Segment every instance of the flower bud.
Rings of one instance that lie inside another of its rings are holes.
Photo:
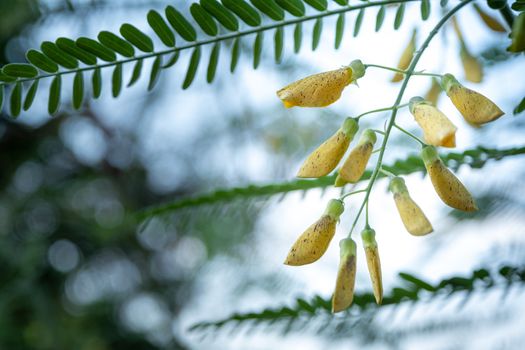
[[[427,146],[423,148],[421,155],[434,188],[443,202],[451,207],[464,211],[470,212],[478,209],[473,198],[469,192],[454,174],[447,168],[439,157],[434,147],[432,146]]]
[[[368,269],[372,284],[375,298],[377,304],[381,304],[383,296],[383,290],[382,279],[381,266],[377,243],[375,239],[375,231],[369,228],[365,228],[361,233],[361,235],[366,256]]]
[[[343,202],[341,200],[334,199],[330,200],[324,213],[316,222],[309,227],[304,232],[296,241],[291,248],[284,263],[285,265],[299,266],[315,262],[324,254],[327,249],[329,244],[335,233],[336,225],[340,216],[344,210]]]
[[[431,86],[429,90],[425,96],[424,99],[430,102],[431,102],[432,105],[437,106],[439,97],[441,93],[441,87],[438,81],[435,77],[433,77]]]
[[[455,147],[455,135],[457,128],[443,113],[429,102],[420,97],[413,97],[410,101],[409,108],[411,113],[423,131],[425,142],[431,145],[447,147]]]
[[[336,284],[332,300],[332,312],[334,313],[342,311],[349,307],[352,303],[354,294],[355,279],[356,271],[356,243],[351,238],[347,238],[340,241],[339,245],[340,247],[340,260],[336,282]]]
[[[337,166],[344,155],[350,143],[353,139],[358,129],[358,124],[355,118],[347,118],[341,127],[338,131],[311,153],[302,165],[296,177],[305,178],[315,178],[327,175]]]
[[[483,76],[483,70],[482,66],[476,57],[472,56],[464,44],[462,42],[460,50],[460,56],[466,79],[474,83],[481,83]]]
[[[401,70],[406,70],[409,66],[414,54],[416,47],[416,30],[414,30],[411,37],[410,41],[404,50],[402,54],[398,63],[397,68]],[[391,81],[396,82],[403,80],[404,75],[401,73],[396,73]]]
[[[487,13],[481,9],[481,8],[478,4],[474,3],[473,5],[476,11],[480,17],[487,27],[496,32],[502,32],[502,33],[506,32],[506,31],[502,24],[495,18],[491,16]]]
[[[334,70],[312,75],[292,83],[285,87],[277,91],[277,95],[282,101],[286,108],[290,108],[295,106],[304,107],[324,107],[333,103],[339,99],[345,87],[363,76],[365,72],[365,68],[363,64],[360,60],[354,60],[349,66]]]
[[[442,78],[441,84],[446,93],[467,122],[478,125],[490,122],[501,117],[504,113],[499,107],[486,97],[475,91],[469,89],[460,84],[452,74],[445,74]]]
[[[422,236],[431,233],[433,229],[431,224],[421,209],[411,198],[403,178],[399,177],[395,177],[390,182],[389,189],[394,195],[394,199],[398,212],[407,231],[411,234],[417,236]]]
[[[343,186],[347,183],[357,183],[363,174],[373,150],[373,147],[377,139],[374,131],[368,129],[363,132],[357,145],[351,152],[341,168],[340,167],[339,172],[335,182],[335,186],[339,187]]]

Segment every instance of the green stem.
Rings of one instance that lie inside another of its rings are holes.
[[[396,68],[381,65],[373,64],[365,64],[365,68],[371,67],[384,69],[387,70],[399,73],[404,74],[406,75],[408,71],[407,70],[403,70]],[[412,72],[411,75],[424,76],[439,77],[443,76],[441,74],[433,73],[427,73],[420,71],[422,72]]]
[[[387,176],[390,177],[396,177],[396,175],[391,172],[386,170],[382,167],[378,170]]]
[[[359,193],[365,192],[367,190],[365,189],[361,189],[363,190],[359,190],[351,192],[345,194],[340,197],[340,200],[344,200],[346,197]]]
[[[403,128],[396,124],[394,124],[394,128],[395,127],[399,130],[412,138],[421,144],[423,147],[427,145],[427,144],[420,139],[420,138],[409,132]]]
[[[422,55],[425,51],[431,41],[448,20],[457,12],[466,5],[474,0],[466,0],[459,3],[446,14],[440,20],[429,34],[413,58],[406,72],[406,77],[403,81],[394,106],[398,106],[400,103],[409,81]],[[397,108],[393,109],[387,127],[386,131],[376,165],[368,184],[365,196],[348,235],[350,237],[367,202],[370,196],[371,191],[382,166],[382,162],[391,131],[394,125],[397,114]]]
[[[368,111],[361,114],[356,117],[355,119],[359,120],[362,117],[366,115],[380,112],[393,110],[394,109],[398,109],[403,108],[409,105],[409,103],[405,103],[398,106],[394,106],[386,107]]]
[[[298,18],[283,21],[279,21],[275,23],[248,30],[231,33],[214,37],[210,39],[191,43],[182,46],[142,55],[118,61],[110,62],[98,65],[88,66],[71,70],[63,71],[52,73],[42,74],[35,77],[19,79],[12,82],[0,82],[0,86],[13,84],[19,82],[32,81],[38,79],[63,75],[73,74],[79,72],[94,70],[98,68],[104,68],[150,58],[171,54],[177,52],[218,42],[228,40],[277,28],[296,24],[352,11],[366,8],[376,6],[410,2],[419,1],[421,0],[386,0],[380,1],[367,2],[357,5],[350,5],[332,10]]]

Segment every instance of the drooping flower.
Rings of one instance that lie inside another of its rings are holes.
[[[341,200],[333,199],[329,202],[323,215],[314,223],[305,230],[299,237],[292,246],[288,254],[284,263],[287,265],[298,266],[312,263],[316,261],[324,254],[328,247],[331,240],[335,233],[336,225],[340,216],[344,210],[344,205]]]
[[[487,13],[481,9],[481,8],[478,4],[474,3],[473,5],[476,11],[482,20],[486,25],[487,27],[496,32],[502,32],[502,33],[506,32],[506,30],[500,22],[495,18],[491,16]]]
[[[430,88],[426,94],[424,98],[425,100],[430,101],[432,105],[437,106],[439,97],[441,93],[442,90],[440,85],[438,81],[434,76],[432,79],[432,83]]]
[[[481,83],[483,76],[483,68],[481,64],[468,50],[464,43],[462,43],[460,49],[460,56],[462,64],[465,74],[465,78],[469,81],[475,83]]]
[[[305,178],[315,178],[327,175],[337,166],[347,150],[350,143],[353,139],[358,129],[358,124],[355,118],[346,118],[340,129],[311,153],[303,163],[296,177]]]
[[[360,60],[354,60],[349,66],[334,70],[312,75],[294,82],[283,88],[277,91],[277,94],[287,109],[295,106],[304,107],[324,107],[333,103],[339,99],[345,87],[360,78],[365,74],[365,67]]]
[[[431,224],[419,206],[414,202],[409,193],[403,178],[399,177],[395,177],[390,181],[389,190],[394,194],[394,199],[398,212],[407,231],[413,235],[418,236],[422,236],[431,233],[433,229]]]
[[[332,300],[332,312],[335,313],[345,310],[353,303],[356,269],[356,243],[351,238],[347,238],[340,241],[339,245],[340,247],[340,260],[336,282],[336,284]]]
[[[444,90],[451,100],[452,102],[467,122],[477,125],[479,125],[490,122],[497,119],[505,113],[501,109],[488,98],[477,92],[469,89],[460,84],[452,74],[445,74],[442,78],[441,83]]]
[[[347,183],[357,183],[363,174],[373,150],[373,147],[377,139],[374,131],[368,129],[363,132],[357,145],[351,152],[339,170],[339,172],[335,182],[335,186],[339,187],[343,186]]]
[[[431,145],[446,147],[455,147],[455,135],[457,128],[441,111],[429,102],[418,96],[410,99],[409,110],[423,131],[425,142]]]
[[[408,44],[405,48],[401,56],[396,69],[405,70],[408,68],[413,57],[414,53],[416,49],[416,30],[414,30],[412,34],[411,38]],[[391,81],[396,82],[403,80],[404,75],[401,73],[396,73]]]
[[[382,279],[381,264],[378,250],[378,246],[375,237],[375,231],[370,228],[365,228],[361,233],[361,235],[367,261],[367,265],[373,288],[373,290],[376,301],[377,304],[381,304],[383,297],[383,290]]]
[[[478,209],[472,196],[469,192],[456,176],[447,168],[439,157],[436,150],[433,146],[425,146],[421,153],[424,163],[434,188],[444,203],[453,208],[468,212],[479,210]]]

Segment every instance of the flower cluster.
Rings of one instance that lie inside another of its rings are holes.
[[[465,120],[471,125],[480,126],[501,117],[504,113],[491,100],[479,93],[462,86],[451,73],[440,76],[440,84],[435,79],[433,85],[434,92],[425,99],[417,96],[410,99],[409,110],[422,131],[424,141],[418,140],[423,145],[421,157],[436,193],[446,205],[459,210],[470,212],[478,209],[474,199],[468,190],[439,157],[436,147],[455,147],[457,127],[434,104],[441,87]],[[361,61],[355,60],[347,67],[306,77],[287,86],[277,92],[285,107],[324,107],[338,100],[347,86],[365,75],[366,67]],[[347,196],[360,192],[367,193],[355,224],[363,207],[367,202],[375,177],[365,189],[345,194],[340,199],[331,199],[321,217],[305,230],[293,244],[285,260],[285,264],[295,266],[313,263],[322,257],[334,236],[340,217],[344,211],[344,200]],[[359,119],[362,115],[355,118],[347,117],[339,129],[306,158],[296,175],[301,178],[318,178],[330,174],[340,163],[359,130]],[[389,189],[392,194],[401,221],[408,232],[415,236],[424,236],[434,231],[432,225],[418,204],[412,199],[404,179],[381,168],[381,162],[375,167],[375,174],[381,171],[390,177]],[[343,311],[352,304],[356,271],[356,243],[351,237],[351,231],[347,238],[340,240],[340,261],[332,304],[332,312]],[[349,183],[355,184],[362,178],[377,141],[377,133],[388,136],[379,130],[366,129],[360,134],[358,142],[351,150],[338,171],[334,186],[341,187]],[[368,208],[367,219],[361,237],[376,303],[380,304],[383,297],[381,266],[375,231],[368,225]],[[405,50],[410,57],[414,51],[413,43]],[[385,141],[379,150],[384,153]],[[412,137],[417,137],[398,127]],[[411,42],[415,40],[414,32]]]

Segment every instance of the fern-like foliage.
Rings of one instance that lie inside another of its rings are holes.
[[[345,27],[345,13],[353,11],[359,11],[354,28],[354,36],[358,34],[366,8],[378,7],[376,30],[380,28],[385,15],[385,5],[399,4],[395,20],[395,29],[399,28],[403,20],[405,3],[420,1],[422,18],[428,18],[431,3],[427,0],[388,0],[367,2],[356,5],[349,5],[347,0],[333,0],[340,6],[330,10],[327,0],[250,0],[250,4],[245,0],[201,0],[190,5],[191,19],[174,7],[168,5],[163,14],[151,9],[147,15],[147,22],[164,47],[159,49],[155,47],[153,38],[140,29],[129,23],[122,24],[118,34],[101,30],[96,39],[84,37],[73,39],[62,37],[53,42],[45,40],[38,49],[30,49],[26,54],[27,63],[9,63],[0,68],[0,111],[5,100],[9,100],[9,113],[16,118],[22,111],[30,108],[40,87],[39,80],[47,78],[51,79],[48,101],[48,113],[53,114],[59,110],[63,88],[62,80],[64,75],[73,75],[72,106],[79,109],[88,93],[86,86],[90,86],[91,96],[98,99],[102,92],[101,69],[113,69],[110,92],[115,98],[121,93],[123,84],[123,65],[133,65],[133,74],[127,86],[135,84],[142,75],[145,62],[150,60],[148,91],[154,88],[163,70],[175,65],[181,52],[191,50],[191,57],[182,86],[183,90],[190,87],[196,76],[197,70],[203,58],[202,47],[213,46],[207,63],[206,80],[210,83],[214,80],[221,50],[221,42],[232,41],[230,64],[231,72],[235,71],[240,55],[240,40],[247,36],[254,36],[253,49],[253,67],[258,68],[262,54],[264,32],[274,31],[275,60],[280,63],[284,48],[284,27],[294,26],[294,51],[299,52],[302,41],[302,26],[304,22],[314,21],[312,49],[316,49],[321,37],[324,17],[337,16],[335,47],[340,47]],[[312,9],[313,14],[307,14],[306,5]],[[90,80],[84,77],[91,71]],[[9,91],[7,99],[6,87]]]
[[[282,183],[271,184],[259,186],[251,185],[244,187],[238,187],[230,189],[223,189],[199,196],[181,199],[171,202],[148,208],[137,213],[138,218],[142,220],[154,216],[173,212],[185,208],[213,204],[230,201],[243,198],[264,197],[280,194],[284,194],[295,191],[305,191],[316,188],[326,188],[332,186],[336,178],[337,174],[332,175],[311,180],[300,179]],[[506,157],[525,154],[525,146],[521,147],[505,149],[491,149],[480,147],[462,152],[463,153],[452,152],[441,155],[442,160],[450,167],[457,170],[458,167],[464,164],[472,168],[481,168],[490,160],[500,160]],[[425,168],[422,159],[417,155],[410,155],[406,159],[396,161],[390,166],[385,165],[383,168],[397,175],[404,175],[419,172],[424,172]],[[368,180],[371,175],[371,171],[366,171],[360,181]],[[385,176],[382,173],[378,176]]]
[[[466,292],[469,296],[472,292],[487,290],[496,286],[507,287],[525,284],[525,266],[504,266],[495,272],[488,269],[480,269],[473,271],[471,275],[466,277],[453,277],[445,279],[434,285],[425,281],[418,277],[407,273],[399,273],[402,284],[392,289],[390,293],[384,297],[382,305],[377,307],[373,294],[369,293],[355,294],[351,308],[344,312],[349,316],[358,314],[360,316],[366,312],[379,310],[382,306],[400,304],[404,302],[426,300],[442,295],[449,295],[462,292]],[[318,296],[314,296],[309,301],[301,298],[297,299],[294,305],[265,309],[259,312],[243,313],[236,313],[222,320],[217,321],[197,323],[190,328],[191,331],[197,331],[218,330],[227,325],[232,324],[241,325],[246,323],[256,326],[278,322],[285,322],[289,328],[293,322],[324,315],[331,315],[331,299]]]

